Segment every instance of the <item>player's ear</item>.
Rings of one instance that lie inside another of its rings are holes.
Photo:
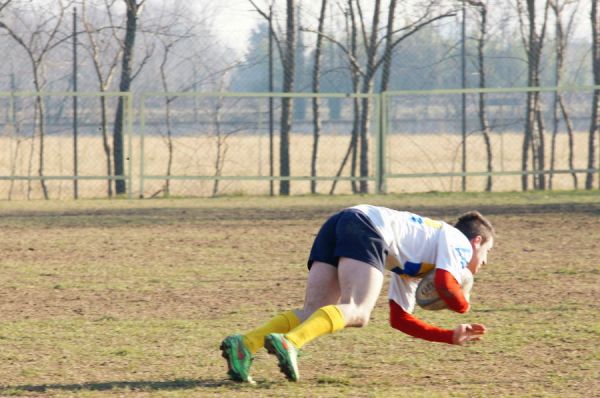
[[[474,248],[477,247],[481,246],[482,242],[483,244],[483,239],[481,235],[476,235],[475,237],[470,240]]]

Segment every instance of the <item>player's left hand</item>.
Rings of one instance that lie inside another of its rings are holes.
[[[464,345],[472,341],[476,341],[481,339],[482,335],[486,333],[486,329],[484,325],[480,324],[472,323],[474,324],[461,324],[457,326],[454,330],[453,337],[453,344],[458,345]]]

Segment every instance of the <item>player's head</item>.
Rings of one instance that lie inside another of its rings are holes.
[[[495,230],[490,221],[476,211],[472,211],[461,215],[454,227],[459,230],[468,238],[473,249],[473,254],[468,266],[473,274],[477,273],[482,265],[486,264],[488,252],[492,247],[494,243],[495,234]]]
[[[470,240],[474,239],[477,236],[481,236],[483,243],[495,238],[495,230],[491,222],[477,211],[470,211],[460,216],[457,222],[454,226],[459,230]]]

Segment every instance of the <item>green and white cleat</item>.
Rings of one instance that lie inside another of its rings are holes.
[[[280,371],[284,373],[288,380],[296,382],[299,380],[299,372],[297,362],[298,351],[296,347],[281,334],[275,333],[271,333],[265,337],[265,347],[271,355],[275,355],[278,359]]]
[[[228,374],[231,380],[241,382],[246,382],[252,384],[256,384],[249,373],[253,358],[250,352],[245,345],[243,339],[243,335],[232,335],[225,338],[221,344],[220,348],[222,352],[222,356],[226,359],[228,367]]]

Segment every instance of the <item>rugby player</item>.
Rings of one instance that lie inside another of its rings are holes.
[[[253,355],[263,347],[277,357],[280,369],[290,381],[299,381],[297,351],[313,339],[349,327],[366,327],[381,290],[386,269],[392,272],[389,290],[390,322],[392,327],[412,336],[430,341],[461,345],[480,339],[486,331],[485,325],[476,323],[459,325],[452,329],[443,329],[427,323],[412,315],[415,305],[415,293],[419,280],[429,271],[435,272],[435,288],[450,310],[460,313],[468,312],[470,305],[460,286],[463,271],[476,274],[487,261],[488,252],[494,245],[495,231],[490,221],[475,210],[460,216],[455,226],[408,212],[370,205],[358,205],[341,211],[331,216],[321,227],[314,241],[308,260],[309,271],[303,308],[287,311],[277,315],[264,324],[242,335],[236,334],[226,337],[221,344],[222,355],[227,361],[229,376],[232,380],[253,383],[250,371]]]

